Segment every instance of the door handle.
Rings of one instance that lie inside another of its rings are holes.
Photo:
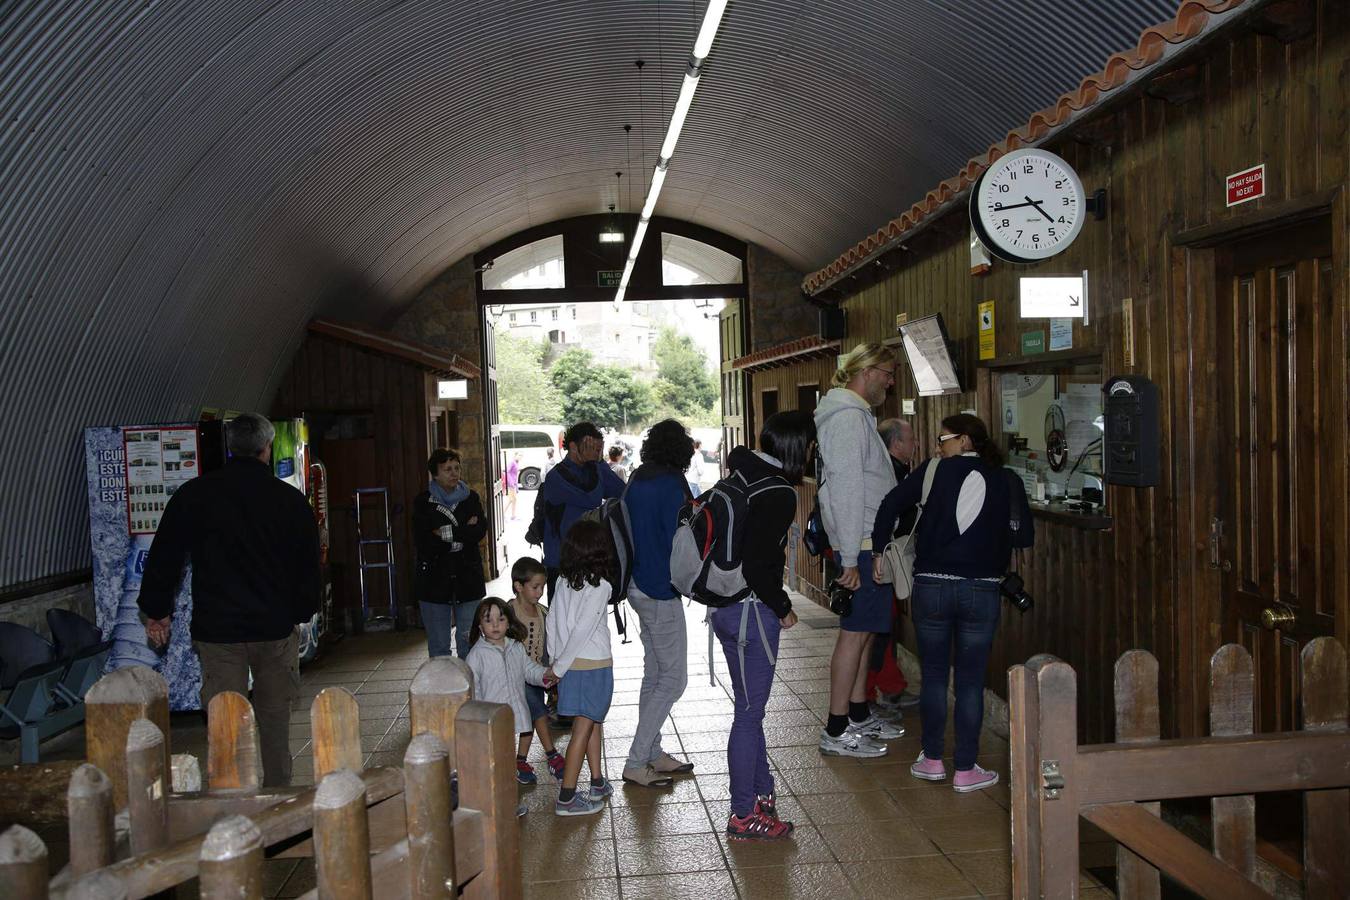
[[[1262,626],[1267,630],[1287,630],[1295,624],[1296,614],[1292,609],[1286,606],[1273,606],[1262,610],[1260,616]]]
[[[1209,567],[1213,569],[1220,569],[1225,572],[1231,571],[1232,565],[1230,561],[1222,559],[1222,548],[1224,528],[1224,523],[1221,518],[1213,517],[1210,522],[1209,545]]]

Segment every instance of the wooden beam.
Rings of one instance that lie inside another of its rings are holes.
[[[1027,666],[1020,665],[1009,668],[1009,697],[1011,825],[1011,871],[1013,895],[1019,897],[1040,897],[1040,837],[1039,818],[1035,815],[1039,791],[1039,707],[1035,675]]]
[[[1350,734],[1292,732],[1234,737],[1217,737],[1161,741],[1154,744],[1119,747],[1115,745],[1092,745],[1079,748],[1077,766],[1080,805],[1085,806],[1134,801],[1234,795],[1276,791],[1332,789],[1350,785]],[[1253,759],[1261,760],[1261,766],[1252,766]]]
[[[1204,95],[1205,86],[1203,67],[1197,63],[1180,67],[1151,79],[1145,87],[1143,92],[1148,96],[1163,100],[1173,105],[1182,105]]]
[[[1328,214],[1341,188],[1335,188],[1292,200],[1265,203],[1259,208],[1248,210],[1212,224],[1176,232],[1171,238],[1173,245],[1205,248],[1253,236]]]
[[[1188,889],[1205,898],[1216,900],[1267,900],[1270,896],[1229,866],[1139,805],[1131,802],[1091,807],[1083,811],[1083,816]]]
[[[63,825],[67,820],[66,791],[73,773],[82,764],[81,760],[60,761],[6,766],[0,769],[0,822],[20,824],[32,829]]]

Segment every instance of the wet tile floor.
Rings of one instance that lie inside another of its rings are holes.
[[[992,789],[965,795],[910,777],[908,767],[919,751],[916,716],[909,717],[910,734],[890,743],[888,756],[873,761],[824,757],[816,749],[828,692],[828,664],[836,633],[833,617],[802,599],[796,605],[804,621],[782,635],[777,673],[765,724],[782,816],[797,824],[793,838],[778,843],[730,842],[724,833],[729,794],[725,747],[734,709],[725,664],[718,647],[714,683],[709,684],[706,631],[699,606],[688,608],[690,682],[664,730],[665,749],[695,762],[695,772],[665,789],[643,788],[618,781],[637,719],[643,656],[634,618],[631,643],[615,641],[615,698],[605,729],[606,770],[617,786],[607,808],[593,817],[559,818],[551,812],[557,788],[536,741],[530,752],[540,783],[519,789],[530,813],[520,821],[526,897],[549,898],[689,898],[890,897],[902,898],[1007,897],[1009,890],[1008,746],[1005,740],[987,731],[981,738],[981,764],[1000,772],[1001,783]],[[354,692],[362,712],[361,733],[367,765],[398,765],[410,737],[406,687],[426,655],[423,633],[412,631],[348,638],[302,672],[302,695],[292,714],[290,735],[296,784],[312,783],[313,763],[308,704],[320,690],[337,684]],[[309,861],[268,860],[265,889],[268,897],[295,897],[314,887],[313,865]],[[172,749],[205,758],[205,733],[197,716],[174,715]],[[77,730],[43,758],[78,755],[84,738]],[[1114,845],[1084,846],[1084,863],[1100,865],[1113,855]],[[1112,894],[1085,871],[1082,897],[1108,897]],[[59,844],[51,847],[54,863],[65,855]],[[566,731],[553,733],[560,748],[568,741]]]

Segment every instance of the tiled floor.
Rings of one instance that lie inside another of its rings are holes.
[[[643,658],[634,618],[631,643],[615,642],[615,696],[605,728],[606,767],[617,788],[606,810],[592,817],[558,818],[551,813],[556,789],[537,744],[531,749],[540,784],[520,791],[530,813],[521,821],[526,895],[553,900],[569,898],[894,897],[1006,897],[1009,889],[1008,750],[1006,742],[990,732],[982,736],[981,764],[999,771],[1004,782],[990,790],[959,796],[948,785],[916,781],[907,772],[919,749],[916,720],[909,735],[891,743],[887,757],[864,761],[820,756],[816,746],[826,705],[829,656],[835,640],[834,617],[801,599],[802,624],[784,634],[765,728],[783,816],[797,823],[792,839],[770,844],[729,842],[723,831],[730,806],[725,748],[733,711],[725,663],[717,649],[716,683],[709,684],[706,631],[699,606],[688,608],[690,684],[665,728],[665,749],[694,761],[697,770],[665,790],[617,783],[635,726]],[[309,700],[326,686],[340,685],[354,692],[362,711],[361,735],[367,765],[400,764],[409,738],[407,683],[427,655],[421,631],[348,638],[302,673],[303,695],[292,714],[290,733],[296,783],[312,783],[313,763],[308,712]],[[292,898],[314,887],[313,864],[286,860],[267,861],[267,896]],[[205,757],[205,736],[198,717],[174,716],[173,750]],[[1084,898],[1112,896],[1090,876],[1083,874]],[[566,732],[556,732],[557,743],[565,747]],[[83,740],[68,739],[78,753]]]

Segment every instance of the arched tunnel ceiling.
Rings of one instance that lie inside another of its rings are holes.
[[[87,565],[79,431],[84,425],[187,418],[201,405],[265,407],[309,318],[319,314],[384,321],[455,260],[519,230],[559,218],[640,206],[705,1],[593,0],[545,3],[345,0],[190,2],[18,0],[0,5],[0,409],[0,498],[7,520],[0,548],[0,587]],[[805,271],[818,267],[952,173],[970,157],[1176,10],[1176,0],[731,0],[657,210],[759,244]]]

